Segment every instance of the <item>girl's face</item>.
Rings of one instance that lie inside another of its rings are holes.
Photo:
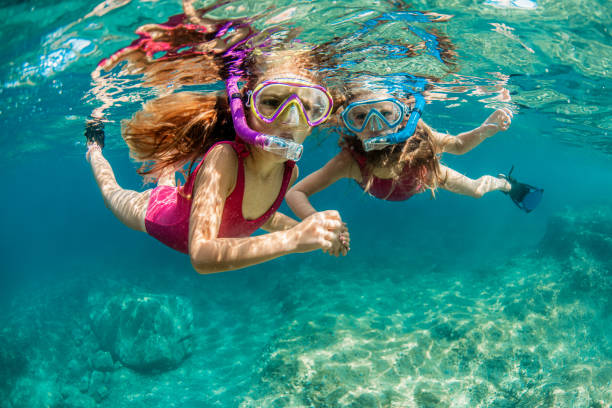
[[[269,74],[259,80],[253,89],[250,100],[251,114],[249,118],[249,125],[256,131],[289,139],[301,144],[311,132],[316,120],[324,117],[331,108],[331,99],[323,88],[305,76],[301,76],[294,73],[277,71]]]
[[[386,99],[395,99],[395,96],[382,92],[368,92],[366,93],[360,93],[358,97],[349,101],[349,105],[354,104],[345,114],[346,116],[345,120],[350,121],[354,128],[350,129],[362,142],[373,137],[383,136],[397,132],[402,121],[401,115],[401,111],[398,104]],[[396,126],[390,127],[386,123],[394,123],[398,122]],[[375,111],[385,119],[383,120],[376,114],[371,113]],[[373,101],[371,103],[358,104],[363,101]]]

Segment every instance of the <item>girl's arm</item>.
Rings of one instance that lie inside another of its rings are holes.
[[[497,110],[487,118],[483,124],[477,128],[454,136],[433,131],[434,138],[437,144],[442,147],[443,152],[459,155],[464,154],[468,152],[477,146],[486,139],[492,136],[498,132],[507,130],[511,122],[513,114],[509,109],[505,108]]]
[[[337,181],[342,178],[354,178],[351,171],[355,168],[353,159],[348,151],[343,150],[320,169],[312,173],[292,187],[286,196],[286,201],[290,208],[300,219],[304,219],[318,211],[310,204],[308,197],[328,187]]]
[[[500,177],[495,177],[487,175],[481,177],[475,180],[471,179],[456,171],[446,166],[440,165],[441,172],[442,177],[445,181],[440,187],[446,190],[459,194],[470,196],[478,199],[488,192],[500,190],[507,193],[511,187],[508,181]]]
[[[332,242],[338,238],[334,232],[342,226],[339,214],[333,211],[318,213],[289,229],[253,237],[239,238],[217,238],[226,197],[234,187],[238,163],[236,155],[232,148],[226,145],[219,145],[208,153],[195,181],[189,225],[189,252],[193,267],[200,273],[212,273],[237,269],[267,261],[291,253],[312,251],[318,249],[327,249],[332,247]]]

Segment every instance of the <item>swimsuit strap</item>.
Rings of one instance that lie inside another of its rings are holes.
[[[226,206],[231,207],[231,211],[235,211],[244,220],[242,214],[242,205],[244,193],[245,176],[244,159],[250,154],[247,146],[242,142],[237,140],[235,141],[221,141],[214,144],[206,153],[195,169],[190,175],[185,185],[179,188],[179,194],[188,199],[191,199],[193,188],[197,174],[205,159],[209,152],[218,145],[223,144],[230,144],[236,153],[238,160],[238,166],[235,186],[233,190],[226,199]],[[295,163],[294,161],[286,161],[281,188],[276,199],[268,210],[261,216],[254,220],[245,220],[247,222],[256,222],[264,217],[268,217],[280,207],[288,188]]]
[[[244,177],[243,171],[240,171],[243,159],[249,155],[248,148],[243,143],[236,141],[219,141],[209,148],[204,155],[194,170],[190,174],[184,186],[179,187],[179,193],[186,198],[191,199],[192,192],[196,177],[208,154],[217,146],[223,144],[229,144],[232,146],[238,157],[239,165],[238,177]]]

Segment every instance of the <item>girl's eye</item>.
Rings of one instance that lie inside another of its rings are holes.
[[[324,112],[324,106],[321,105],[317,103],[315,103],[313,109],[312,108],[313,113],[313,117],[314,115],[315,117],[323,114]]]
[[[280,100],[277,98],[265,98],[260,102],[265,106],[274,108],[276,107],[280,104]]]
[[[387,118],[392,116],[393,112],[386,110],[385,110],[382,112],[383,116]]]
[[[363,121],[365,119],[366,115],[365,113],[357,113],[355,116],[355,120],[359,121]]]

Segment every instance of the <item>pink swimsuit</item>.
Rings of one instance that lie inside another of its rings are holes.
[[[372,175],[373,179],[368,193],[377,198],[389,201],[404,201],[416,194],[424,191],[424,187],[420,181],[419,174],[423,169],[416,167],[408,167],[406,166],[399,179],[395,181],[392,179],[383,179]],[[345,147],[357,163],[360,169],[362,177],[362,182],[358,183],[362,189],[365,189],[367,181],[371,178],[366,166],[367,157],[351,148]]]
[[[188,178],[186,184],[181,187],[159,186],[153,189],[151,193],[145,218],[146,231],[152,236],[170,247],[184,253],[188,253],[189,220],[192,202],[191,197],[196,176],[206,156],[202,160]],[[242,204],[244,192],[244,159],[249,153],[245,145],[239,142],[223,141],[214,145],[209,151],[219,144],[231,144],[238,157],[238,168],[235,188],[230,195],[226,198],[219,230],[217,237],[222,238],[248,237],[269,219],[280,206],[287,190],[295,163],[291,161],[286,162],[281,188],[278,196],[270,208],[259,218],[252,220],[243,219],[242,210]]]

